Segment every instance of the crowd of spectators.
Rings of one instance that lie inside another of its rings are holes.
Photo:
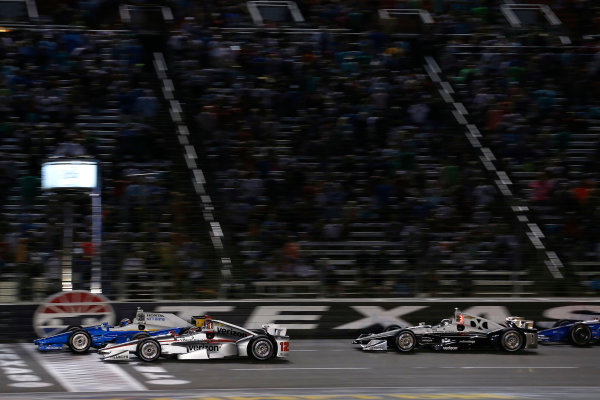
[[[429,9],[437,23],[417,38],[391,36],[374,16],[377,8],[398,7],[374,2],[335,3],[317,1],[310,5],[298,2],[309,25],[347,29],[345,33],[286,34],[280,31],[228,34],[210,29],[216,24],[202,17],[189,20],[169,42],[184,97],[194,118],[223,195],[225,216],[245,258],[247,281],[296,279],[317,276],[339,284],[335,271],[340,265],[356,267],[356,283],[398,294],[438,291],[443,278],[437,273],[450,264],[470,277],[473,265],[486,264],[488,269],[522,269],[531,259],[527,241],[510,221],[493,181],[485,173],[441,101],[436,88],[422,68],[422,55],[435,55],[470,112],[472,121],[485,133],[484,143],[500,156],[500,164],[518,184],[516,200],[532,208],[547,237],[548,248],[556,249],[566,262],[598,259],[596,185],[598,137],[590,131],[594,124],[597,94],[585,85],[596,80],[596,39],[573,38],[580,46],[560,48],[558,29],[544,33],[548,24],[511,34],[496,2],[412,2],[414,7]],[[584,5],[568,2],[555,7],[570,32],[597,31],[595,12],[583,13]],[[218,15],[218,26],[233,28],[247,27],[242,4],[229,1],[227,12]],[[350,260],[316,260],[317,254],[336,254],[336,246],[314,247],[318,243],[347,242]],[[356,240],[365,235],[384,238],[368,249],[357,248]],[[381,279],[381,273],[402,264],[402,279]],[[575,135],[584,148],[572,147],[568,141]],[[384,233],[361,232],[367,225]],[[533,173],[546,178],[524,180]],[[394,253],[385,248],[393,242]],[[290,246],[297,249],[290,258]]]
[[[591,41],[586,45],[562,50],[550,41],[555,38],[547,38],[544,50],[539,50],[531,43],[517,43],[501,38],[485,38],[476,43],[449,43],[442,52],[442,68],[452,78],[471,114],[472,120],[483,129],[485,143],[491,148],[518,185],[518,193],[524,203],[533,210],[547,237],[549,247],[558,251],[566,262],[597,260],[600,250],[597,232],[598,220],[598,189],[600,145],[600,134],[598,122],[599,98],[597,54],[596,41]]]
[[[234,263],[234,278],[245,295],[260,287],[257,282],[319,281],[321,295],[363,295],[376,290],[380,295],[479,294],[472,280],[504,270],[513,279],[540,279],[530,274],[538,259],[513,218],[510,205],[495,186],[424,66],[423,56],[434,56],[469,112],[469,118],[484,134],[483,140],[515,183],[516,201],[531,208],[545,233],[548,248],[556,250],[566,263],[598,260],[597,187],[600,131],[594,130],[598,116],[598,43],[592,35],[598,33],[597,11],[592,1],[563,1],[551,6],[566,25],[544,34],[534,27],[511,31],[496,1],[406,0],[296,1],[305,21],[293,26],[313,30],[286,32],[287,21],[266,20],[263,29],[255,29],[245,1],[158,1],[173,8],[175,16],[165,56],[192,128],[192,141],[198,146],[225,225],[226,238]],[[202,242],[194,204],[171,156],[178,148],[161,118],[162,107],[154,89],[146,44],[133,33],[87,32],[80,30],[19,30],[1,34],[0,109],[6,117],[0,123],[0,199],[3,204],[0,274],[20,277],[28,288],[34,276],[44,275],[49,293],[58,288],[62,262],[62,198],[39,191],[39,166],[47,156],[93,157],[102,161],[103,225],[102,263],[105,294],[119,296],[145,293],[178,297],[198,288],[211,297],[218,282],[206,279],[216,266]],[[61,24],[125,29],[113,1],[62,2],[45,21]],[[76,197],[74,272],[77,286],[86,289],[95,250],[91,244],[89,198]],[[421,8],[429,11],[436,23],[426,26],[408,15],[382,22],[378,9]],[[575,46],[564,46],[557,37],[571,31]]]
[[[171,55],[181,90],[195,123],[210,169],[215,172],[229,231],[242,250],[246,267],[240,277],[248,283],[260,280],[287,280],[331,275],[331,283],[339,279],[336,262],[330,259],[325,269],[316,254],[335,254],[336,242],[348,243],[342,264],[354,269],[353,279],[362,292],[376,287],[391,295],[441,291],[438,271],[449,265],[462,275],[475,265],[486,263],[488,269],[521,267],[519,244],[497,190],[490,182],[455,120],[443,103],[414,49],[415,42],[382,35],[333,35],[321,32],[310,36],[255,33],[215,34],[197,27],[170,37]],[[320,251],[310,251],[321,242]]]
[[[159,103],[152,89],[151,76],[142,63],[142,49],[135,39],[112,34],[43,29],[39,30],[16,30],[1,35],[0,54],[2,61],[0,83],[1,137],[0,199],[2,203],[0,273],[3,279],[19,281],[20,297],[28,298],[60,289],[63,258],[63,227],[65,202],[73,202],[73,283],[75,289],[89,289],[93,259],[95,255],[91,234],[91,200],[87,194],[71,195],[40,191],[40,176],[42,161],[60,158],[93,158],[101,163],[103,242],[101,254],[104,294],[120,297],[142,292],[135,283],[152,274],[158,279],[175,276],[179,282],[197,283],[197,278],[207,270],[192,223],[193,206],[176,184],[177,169],[169,154],[169,140],[157,127]],[[180,293],[179,285],[155,290]]]

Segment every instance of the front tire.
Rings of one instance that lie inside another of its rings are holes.
[[[416,346],[417,341],[415,335],[412,331],[408,330],[402,330],[395,336],[394,340],[394,344],[397,350],[401,352],[411,352]]]
[[[270,338],[266,336],[260,335],[250,341],[248,349],[248,353],[250,356],[252,358],[259,361],[265,361],[275,356],[275,346],[273,342]]]
[[[589,344],[591,340],[592,336],[591,329],[587,325],[579,323],[570,328],[569,333],[569,338],[572,344],[579,346],[585,346]]]
[[[63,332],[71,332],[77,330],[82,329],[82,326],[76,325],[70,325],[72,326],[68,326]]]
[[[92,339],[90,334],[86,330],[80,329],[75,329],[69,336],[67,342],[68,346],[72,353],[79,354],[83,354],[87,352],[91,346]]]
[[[515,352],[520,350],[524,345],[524,335],[515,329],[509,329],[503,332],[500,338],[500,345],[502,349],[507,352]]]
[[[139,342],[136,348],[136,354],[142,361],[149,362],[156,361],[160,357],[161,353],[161,347],[160,343],[156,340],[152,338],[145,338]]]

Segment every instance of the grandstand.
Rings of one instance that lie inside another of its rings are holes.
[[[100,265],[102,293],[123,300],[207,298],[328,297],[519,296],[593,294],[598,290],[600,243],[597,236],[600,135],[598,92],[598,8],[591,2],[511,1],[242,1],[196,2],[157,1],[143,6],[122,2],[13,2],[0,5],[3,122],[0,128],[2,227],[1,280],[3,301],[38,299],[65,287],[64,271],[72,269],[74,289],[93,289],[92,265]],[[89,193],[66,194],[39,190],[41,162],[60,157],[81,157],[98,160],[101,168],[102,246],[92,246],[93,218]],[[75,204],[72,224],[67,217],[65,202]]]

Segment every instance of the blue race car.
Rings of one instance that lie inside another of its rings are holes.
[[[600,339],[600,319],[595,319],[593,320],[579,321],[565,320],[561,320],[555,323],[553,327],[548,329],[542,330],[538,332],[538,341],[540,344],[559,343],[570,343],[577,346],[585,346]]]
[[[139,309],[132,323],[128,318],[123,319],[118,326],[112,326],[107,323],[85,327],[70,327],[58,334],[34,340],[40,351],[52,350],[61,350],[65,344],[74,353],[82,354],[88,351],[90,347],[100,348],[109,343],[121,343],[150,336],[163,335],[171,333],[180,334],[193,325],[171,313],[150,313]]]

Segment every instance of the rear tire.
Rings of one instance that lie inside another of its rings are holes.
[[[190,330],[190,327],[184,327],[186,328],[182,328],[179,332],[178,335],[183,335],[187,334]]]
[[[500,340],[500,345],[502,349],[507,352],[514,352],[518,351],[522,349],[524,345],[524,338],[523,334],[515,329],[509,329],[502,333]]]
[[[87,352],[91,346],[92,341],[91,336],[86,330],[80,329],[75,329],[69,336],[67,342],[68,346],[72,353],[79,354],[83,354]]]
[[[401,352],[411,352],[416,346],[417,342],[415,334],[409,330],[402,330],[395,335],[394,341],[394,345],[397,350]]]
[[[571,327],[569,331],[569,339],[571,343],[577,346],[585,346],[589,344],[591,340],[592,336],[591,329],[586,324],[578,323]]]
[[[136,348],[136,354],[140,360],[147,362],[151,362],[156,361],[160,357],[161,353],[161,347],[160,343],[156,340],[152,338],[146,338],[139,342]]]
[[[252,358],[258,361],[265,361],[275,356],[275,345],[273,341],[268,337],[263,335],[259,335],[250,341],[248,347],[248,354]]]
[[[148,333],[142,332],[141,333],[135,334],[132,338],[131,340],[136,340],[146,338],[150,336]]]

